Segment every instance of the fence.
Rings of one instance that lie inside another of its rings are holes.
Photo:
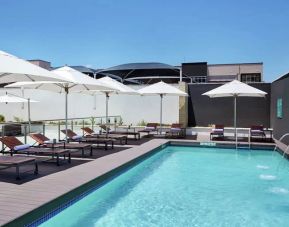
[[[30,142],[28,135],[31,133],[42,133],[50,138],[61,140],[62,138],[61,130],[65,128],[65,119],[52,119],[50,120],[32,121],[30,126],[28,122],[16,122],[0,123],[1,136],[16,136],[20,138],[24,143]],[[99,130],[99,125],[106,123],[106,116],[100,116],[98,117],[72,118],[68,118],[68,128],[69,128],[78,133],[81,134],[83,133],[81,129],[83,127],[88,126],[95,130]],[[121,116],[118,115],[114,116],[108,116],[108,123],[111,127],[115,127],[122,124],[122,120]],[[3,150],[3,144],[2,147]]]

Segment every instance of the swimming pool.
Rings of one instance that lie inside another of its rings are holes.
[[[170,226],[288,226],[289,214],[289,163],[279,153],[259,150],[255,151],[214,148],[186,147],[178,146],[168,146],[142,162],[105,184],[82,199],[70,206],[42,224],[42,226]]]

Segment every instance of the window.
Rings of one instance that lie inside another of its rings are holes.
[[[277,118],[282,118],[283,116],[283,111],[282,102],[282,98],[278,98],[277,101]]]
[[[241,81],[245,83],[257,82],[261,82],[261,74],[259,73],[250,73],[246,74],[241,74]]]
[[[204,76],[194,76],[196,77],[192,77],[193,82],[198,83],[206,83],[206,77]]]

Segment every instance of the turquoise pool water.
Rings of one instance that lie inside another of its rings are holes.
[[[271,226],[289,226],[289,162],[276,152],[266,151],[254,151],[212,148],[169,146],[101,187],[41,225],[46,226],[140,226],[216,226],[224,227],[241,226]]]

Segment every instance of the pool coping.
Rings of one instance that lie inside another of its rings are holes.
[[[90,162],[53,174],[35,180],[22,185],[6,184],[4,188],[0,185],[4,190],[0,190],[0,225],[11,226],[21,226],[33,223],[32,222],[48,215],[55,210],[62,204],[66,204],[73,200],[78,196],[88,191],[92,188],[115,175],[122,170],[131,166],[157,151],[159,149],[169,144],[174,145],[184,145],[190,146],[234,148],[234,143],[210,142],[204,143],[196,141],[174,139],[154,139],[139,146],[128,149],[109,155],[102,157]],[[269,146],[272,151],[272,145],[260,146],[260,149],[265,149]],[[259,145],[253,148],[258,148]]]

